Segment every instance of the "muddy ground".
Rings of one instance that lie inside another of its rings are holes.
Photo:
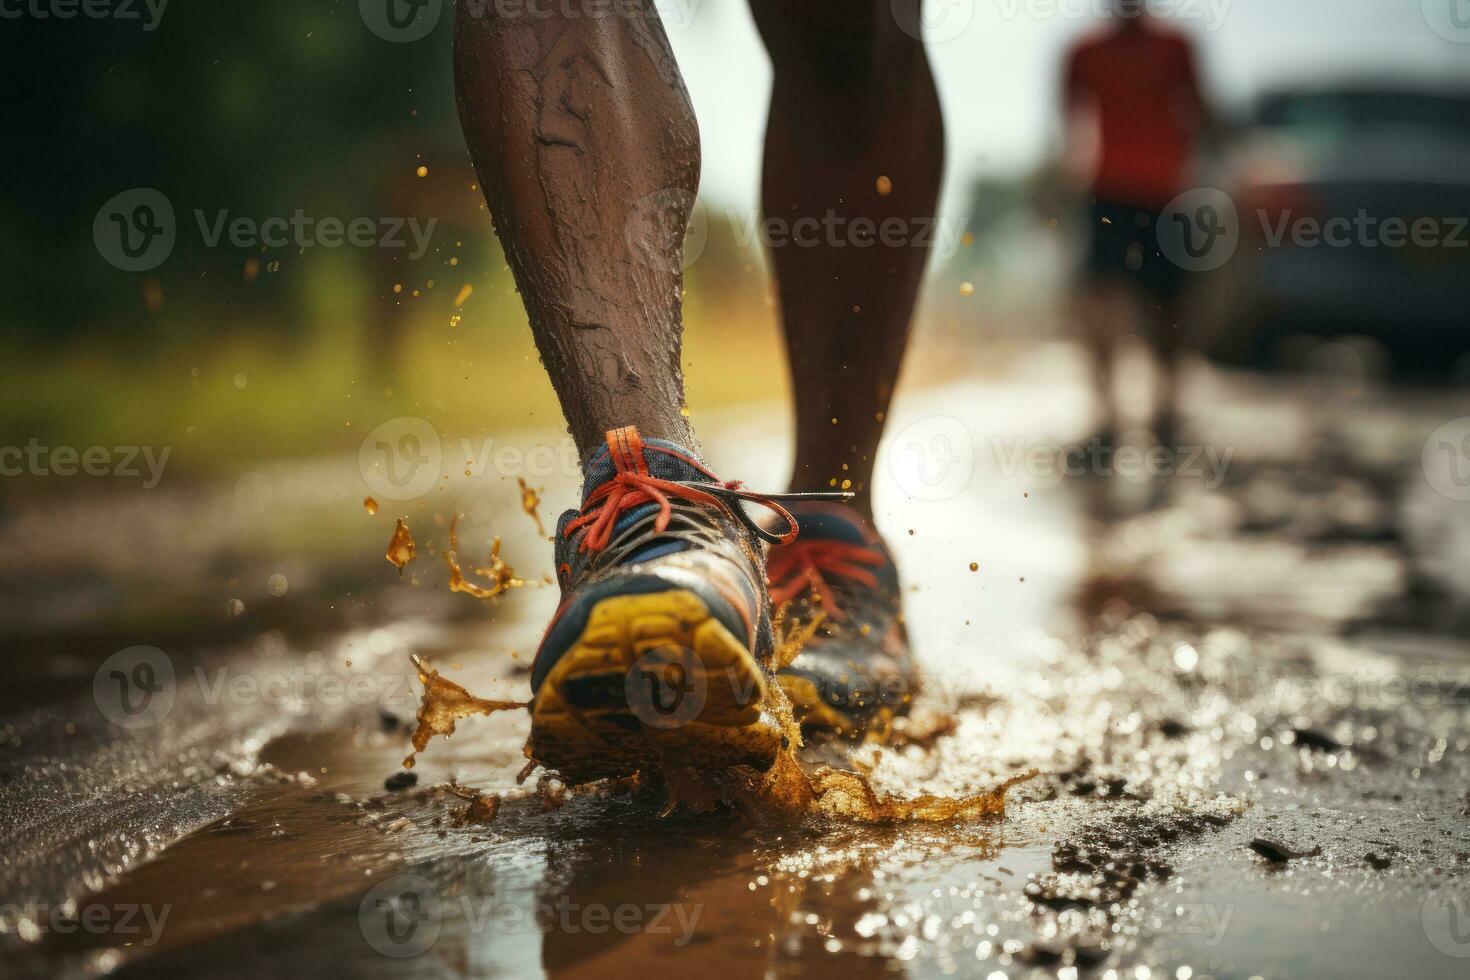
[[[575,493],[568,466],[503,459],[465,478],[453,446],[432,494],[364,512],[370,482],[354,459],[260,466],[213,485],[74,494],[10,487],[3,514],[7,690],[0,697],[0,949],[7,976],[317,976],[647,975],[676,966],[723,977],[833,975],[1132,977],[1465,976],[1470,951],[1470,506],[1453,440],[1440,463],[1430,433],[1470,412],[1462,392],[1390,392],[1361,384],[1198,376],[1188,398],[1188,430],[1201,458],[1168,479],[1060,472],[1057,448],[1086,442],[1081,387],[1023,373],[1013,384],[916,392],[897,409],[874,491],[908,585],[908,618],[926,680],[910,739],[882,745],[813,744],[803,758],[863,772],[881,792],[965,796],[1034,767],[1041,775],[1010,790],[1001,819],[881,825],[814,817],[794,825],[729,813],[661,815],[656,792],[610,790],[569,795],[540,771],[518,784],[527,719],[515,712],[465,720],[400,776],[419,690],[410,652],[483,697],[524,699],[529,659],[554,600],[548,548],[523,510],[515,477],[529,475],[548,521]],[[697,420],[721,473],[776,486],[783,471],[779,410]],[[441,550],[456,512],[465,555],[486,553],[495,534],[526,585],[490,602],[450,592]],[[381,556],[398,515],[414,527],[419,555],[401,580]],[[475,792],[502,797],[492,822],[466,819]],[[500,441],[528,451],[562,442],[539,428]],[[121,701],[125,683],[154,697]]]

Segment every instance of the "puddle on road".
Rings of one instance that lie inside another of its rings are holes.
[[[158,859],[123,872],[98,901],[169,903],[173,914],[158,946],[112,949],[116,936],[46,936],[42,950],[88,951],[88,964],[166,974],[239,961],[245,968],[404,976],[500,973],[646,975],[671,965],[735,976],[779,976],[811,970],[869,975],[1143,976],[1270,974],[1282,962],[1300,971],[1442,973],[1447,962],[1419,918],[1432,887],[1464,887],[1470,863],[1463,822],[1470,813],[1470,702],[1464,643],[1409,634],[1391,606],[1406,584],[1405,557],[1375,532],[1349,490],[1330,489],[1330,507],[1285,506],[1248,471],[1222,496],[1119,522],[1093,544],[1098,577],[1078,584],[1079,633],[1017,632],[1012,649],[947,651],[916,710],[942,720],[928,736],[881,745],[812,744],[802,752],[811,785],[890,818],[878,823],[822,812],[794,824],[723,813],[659,815],[666,801],[660,789],[624,783],[568,794],[551,781],[514,785],[526,724],[504,701],[478,701],[460,685],[447,719],[430,717],[429,733],[460,732],[419,759],[416,785],[386,792],[383,781],[398,772],[410,724],[283,737],[264,748],[258,765],[287,781],[263,780],[255,802],[169,846]],[[394,959],[373,945],[365,916],[397,914],[366,903],[376,886],[391,882],[397,896],[433,894],[437,940],[417,958]],[[911,820],[921,791],[937,802],[980,801],[935,823]],[[482,791],[501,800],[492,823],[464,820]],[[1034,767],[1042,775],[1007,790],[1003,820],[996,787]],[[511,662],[495,664],[493,675],[524,685]],[[1273,840],[1284,861],[1262,858],[1256,839]],[[1260,536],[1242,564],[1239,539]]]
[[[513,712],[480,719],[420,759],[418,785],[387,793],[382,782],[398,769],[408,726],[286,737],[265,747],[259,765],[290,777],[238,812],[190,835],[100,893],[98,902],[167,902],[173,914],[157,947],[93,951],[94,966],[135,963],[167,972],[216,961],[235,943],[257,950],[309,929],[330,931],[321,966],[384,973],[403,964],[380,955],[361,931],[361,905],[382,882],[428,881],[439,898],[438,939],[419,964],[420,972],[518,971],[645,973],[678,954],[680,963],[744,975],[818,967],[861,973],[1021,973],[1181,962],[1192,947],[1205,970],[1205,913],[1175,895],[1200,886],[1190,870],[1204,860],[1239,888],[1310,872],[1357,891],[1383,879],[1365,856],[1390,857],[1393,873],[1455,865],[1456,836],[1425,845],[1388,808],[1341,826],[1361,798],[1423,799],[1425,783],[1400,763],[1413,760],[1421,773],[1464,774],[1466,744],[1444,715],[1398,712],[1392,727],[1366,707],[1320,702],[1310,686],[1272,684],[1244,665],[1263,655],[1313,674],[1311,654],[1231,629],[1166,624],[1113,600],[1080,643],[1037,636],[1024,666],[975,690],[932,689],[930,707],[953,714],[953,726],[926,744],[811,746],[805,754],[816,785],[852,798],[927,788],[946,805],[983,795],[1028,763],[1044,774],[1011,789],[1003,821],[998,797],[943,823],[909,822],[901,808],[886,826],[827,812],[794,825],[719,814],[661,816],[662,790],[624,783],[567,795],[549,781],[519,789],[509,780],[526,728]],[[1324,850],[1281,871],[1265,867],[1246,845],[1267,830],[1297,852]],[[465,821],[472,786],[502,798],[492,824]],[[589,927],[589,908],[627,916],[629,928]],[[452,718],[459,722],[485,705],[466,692]],[[862,776],[819,768],[836,751]],[[102,937],[48,938],[51,947],[72,950]],[[487,925],[487,908],[510,924]]]

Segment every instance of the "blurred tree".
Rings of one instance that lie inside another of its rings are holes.
[[[87,335],[124,336],[146,350],[150,336],[163,340],[212,332],[234,320],[269,323],[284,337],[302,334],[314,308],[312,272],[351,267],[361,292],[347,308],[362,309],[379,343],[390,343],[398,305],[391,285],[431,279],[459,240],[461,268],[477,271],[498,255],[472,189],[453,104],[447,15],[423,40],[395,44],[377,37],[364,23],[355,0],[217,0],[211,3],[168,3],[151,31],[144,3],[131,5],[143,20],[21,16],[0,22],[0,69],[10,101],[7,123],[0,259],[12,284],[0,300],[2,322],[34,343],[73,342]],[[401,249],[241,249],[225,241],[210,247],[197,219],[290,217],[299,209],[310,217],[438,218],[433,249],[415,263]],[[93,218],[109,197],[136,186],[164,192],[176,211],[177,241],[167,260],[150,272],[121,272],[103,259],[92,241]]]

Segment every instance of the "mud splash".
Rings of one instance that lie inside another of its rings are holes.
[[[418,724],[410,738],[414,751],[403,760],[403,768],[412,769],[417,754],[425,750],[433,736],[441,735],[447,738],[455,732],[457,722],[477,714],[488,716],[497,712],[528,708],[528,702],[503,701],[484,699],[473,696],[464,688],[444,678],[417,655],[410,654],[424,689],[420,705],[416,713]]]
[[[451,785],[450,792],[469,803],[455,818],[456,825],[463,827],[468,826],[484,826],[493,823],[498,815],[503,800],[500,796]]]
[[[886,826],[917,823],[970,823],[998,820],[1005,814],[1005,795],[1010,788],[1038,777],[1038,770],[1031,769],[1010,778],[984,792],[956,797],[922,794],[910,798],[878,791],[867,774],[823,765],[808,773],[801,765],[793,752],[783,752],[769,772],[759,775],[745,769],[713,776],[719,802],[733,805],[751,820],[781,820],[794,823],[815,819],[826,822],[866,826]],[[687,784],[678,787],[682,795],[675,800],[671,787],[669,808],[696,799]]]
[[[808,773],[796,758],[803,739],[788,702],[778,693],[766,706],[787,731],[787,747],[765,774],[743,767],[717,773],[700,772],[666,759],[655,773],[633,777],[636,785],[661,787],[665,800],[660,814],[666,816],[681,808],[694,813],[706,813],[728,805],[752,820],[798,823],[814,818],[856,825],[882,826],[909,823],[953,823],[991,821],[1003,817],[1007,790],[1039,776],[1038,769],[1027,770],[982,793],[953,797],[925,794],[909,797],[879,792],[866,774],[823,765]],[[404,759],[404,768],[412,768],[416,754],[425,750],[434,735],[453,736],[458,722],[473,715],[528,708],[530,703],[481,699],[441,675],[416,655],[411,655],[424,689],[417,715],[419,725],[410,738],[415,752]],[[482,824],[492,822],[501,802],[473,791],[454,791],[471,803],[460,823]],[[575,793],[596,792],[605,781],[567,789]],[[522,781],[536,765],[533,759],[517,778]]]
[[[521,506],[525,513],[532,518],[536,525],[538,535],[542,537],[546,536],[544,525],[539,513],[541,501],[538,490],[529,486],[524,479],[517,477],[518,481],[521,499]]]
[[[457,515],[450,521],[449,534],[450,547],[443,555],[450,574],[449,588],[453,592],[461,592],[481,600],[495,599],[512,589],[524,586],[526,582],[516,576],[514,569],[500,557],[501,540],[498,535],[494,539],[487,566],[472,569],[474,574],[489,580],[489,585],[482,585],[467,579],[458,560]]]
[[[826,620],[825,613],[819,610],[815,612],[810,621],[804,624],[797,618],[789,613],[792,603],[787,603],[778,610],[773,623],[776,642],[773,657],[773,667],[778,671],[788,667],[804,649]]]
[[[813,810],[828,817],[865,824],[972,822],[998,819],[1005,814],[1005,793],[1012,787],[1036,778],[1040,771],[1031,769],[1010,778],[986,792],[960,797],[946,797],[928,794],[905,798],[890,794],[879,794],[866,776],[855,772],[823,767],[810,777],[814,793]]]
[[[396,567],[401,578],[407,565],[415,561],[416,545],[411,535],[406,518],[398,518],[396,525],[385,554],[386,559]]]

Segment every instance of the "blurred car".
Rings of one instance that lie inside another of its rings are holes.
[[[1470,93],[1374,84],[1274,91],[1259,100],[1247,124],[1228,142],[1218,183],[1236,202],[1242,237],[1232,259],[1200,282],[1201,349],[1217,361],[1267,369],[1295,364],[1321,339],[1350,335],[1375,340],[1395,375],[1441,379],[1470,365]]]

